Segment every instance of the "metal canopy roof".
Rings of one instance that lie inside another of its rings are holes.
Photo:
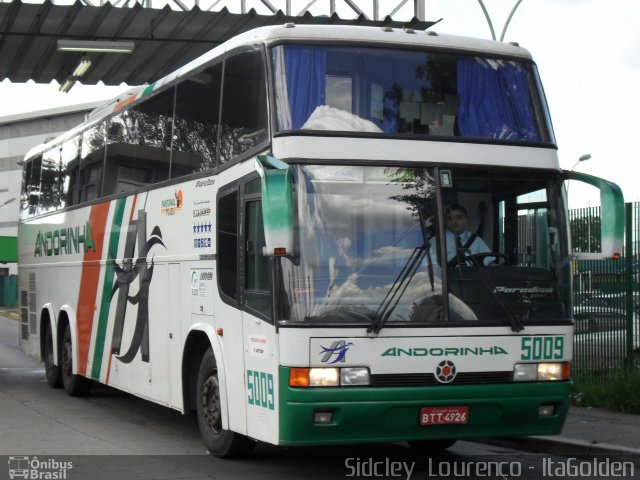
[[[78,0],[72,5],[56,5],[49,0],[41,4],[24,3],[20,0],[14,0],[9,3],[0,3],[0,80],[7,79],[13,82],[25,82],[31,79],[38,83],[48,83],[55,78],[60,84],[71,78],[81,59],[91,59],[91,68],[78,80],[85,84],[95,84],[101,81],[107,85],[138,85],[158,79],[235,35],[257,27],[291,22],[302,24],[362,25],[401,27],[406,26],[423,31],[435,22],[420,21],[415,18],[408,22],[397,22],[388,17],[381,21],[372,21],[361,15],[355,20],[342,19],[335,14],[328,17],[315,17],[308,13],[302,16],[287,16],[280,10],[272,15],[258,15],[253,9],[244,14],[230,13],[226,8],[218,12],[203,11],[196,7],[189,11],[176,11],[166,7],[162,9],[143,8],[140,4],[125,8],[118,8],[108,3],[101,7],[86,6]],[[57,52],[58,39],[87,40],[123,40],[135,42],[135,50],[132,54]]]

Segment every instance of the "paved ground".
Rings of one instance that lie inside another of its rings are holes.
[[[520,450],[527,450],[543,453],[581,456],[602,455],[627,457],[631,456],[640,464],[640,416],[613,412],[592,408],[572,407],[570,411],[562,434],[556,436],[516,438],[512,439],[487,439],[486,443],[514,448]],[[0,310],[0,316],[18,320],[17,310]],[[41,369],[42,365],[34,361],[32,367]],[[0,363],[2,363],[2,351],[0,351]],[[1,365],[6,368],[13,365]]]

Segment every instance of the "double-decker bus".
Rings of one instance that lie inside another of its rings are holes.
[[[25,159],[19,243],[21,316],[20,341],[25,351],[44,360],[47,382],[73,396],[85,394],[96,381],[183,412],[196,412],[203,441],[212,455],[229,456],[249,451],[256,440],[282,446],[405,441],[416,447],[445,448],[462,438],[560,433],[569,406],[572,351],[571,260],[564,181],[569,175],[560,169],[552,126],[536,67],[527,51],[514,45],[404,29],[286,24],[243,33],[164,78],[92,114],[82,125],[30,152]],[[592,177],[580,176],[602,190],[602,256],[620,251],[622,195],[616,186]],[[449,218],[452,209],[465,212],[467,240],[450,245]]]

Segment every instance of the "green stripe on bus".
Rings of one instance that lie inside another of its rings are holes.
[[[140,96],[141,98],[146,96],[152,93],[155,87],[156,83],[154,82],[146,87],[143,91]]]
[[[91,375],[94,379],[99,380],[101,371],[101,367],[104,350],[104,346],[110,306],[110,299],[113,286],[115,272],[110,263],[116,258],[121,230],[122,221],[126,202],[126,198],[120,198],[116,202],[112,223],[107,254],[107,262],[105,268],[105,272],[96,337],[95,344]]]

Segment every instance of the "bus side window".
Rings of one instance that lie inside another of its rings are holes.
[[[79,175],[80,144],[81,136],[79,135],[63,143],[61,150],[61,200],[60,207],[64,208],[78,203]]]
[[[102,169],[104,161],[105,135],[105,124],[101,123],[82,133],[82,139],[80,169],[79,192],[79,203],[90,201],[99,198],[101,189]]]
[[[40,194],[40,173],[42,160],[42,156],[38,156],[28,161],[24,167],[23,180],[23,185],[24,185],[21,202],[22,218],[27,218],[37,215],[38,201]]]
[[[38,207],[38,214],[42,214],[54,211],[60,207],[61,193],[61,179],[62,175],[60,157],[60,146],[55,146],[43,154],[41,169],[41,189]]]
[[[246,305],[267,317],[271,317],[271,277],[268,257],[263,254],[263,248],[266,244],[265,240],[262,210],[260,178],[246,183],[244,192],[245,208],[245,244],[244,255],[245,275],[244,296]]]
[[[263,56],[260,50],[244,52],[231,57],[225,61],[222,114],[220,126],[220,164],[231,161],[237,156],[267,141],[267,110],[266,87]]]
[[[238,299],[238,264],[237,260],[238,248],[238,191],[234,190],[219,197],[217,208],[217,272],[220,291],[225,295],[237,301]]]
[[[178,84],[176,94],[176,101],[172,150],[171,178],[175,178],[212,169],[216,166],[222,70],[221,62],[189,77]]]

